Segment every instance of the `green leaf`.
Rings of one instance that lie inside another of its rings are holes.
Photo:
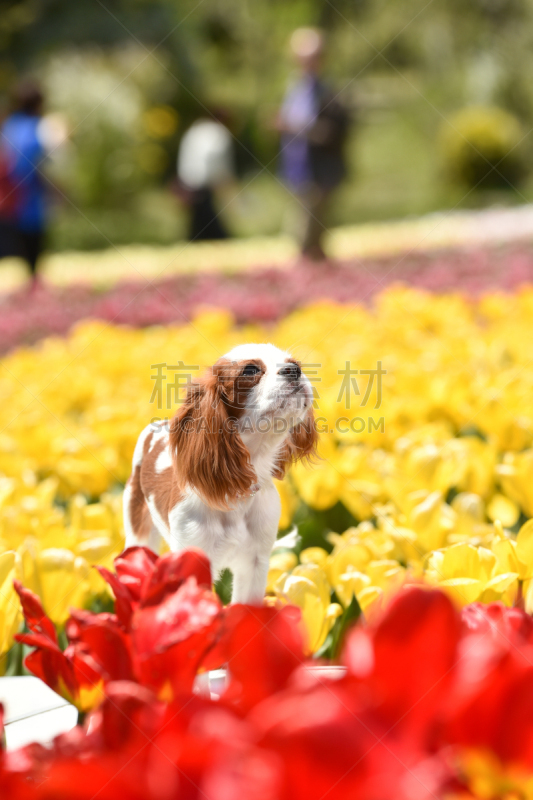
[[[350,603],[336,622],[332,630],[332,638],[329,656],[332,659],[337,659],[341,653],[346,635],[350,629],[359,619],[362,615],[362,611],[354,593]]]
[[[228,605],[231,601],[232,587],[232,573],[227,569],[225,569],[218,580],[215,583],[215,590],[224,605]]]

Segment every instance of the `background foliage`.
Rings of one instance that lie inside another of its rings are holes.
[[[286,44],[291,30],[299,24],[323,25],[328,34],[327,74],[353,112],[354,124],[349,144],[350,178],[338,193],[329,222],[338,224],[490,202],[519,202],[533,197],[533,184],[527,175],[532,148],[528,132],[533,126],[532,47],[533,0],[476,0],[466,5],[458,0],[375,0],[253,0],[127,0],[76,0],[21,0],[4,3],[0,23],[0,91],[6,92],[16,76],[30,72],[43,80],[48,92],[50,110],[65,115],[70,133],[68,144],[57,150],[47,169],[66,197],[55,211],[51,245],[56,248],[104,247],[125,242],[171,242],[184,234],[183,212],[169,190],[180,135],[202,108],[224,105],[231,113],[239,181],[222,199],[229,225],[236,234],[271,233],[290,225],[290,199],[276,176],[277,137],[271,124],[291,70]],[[489,114],[492,138],[500,145],[495,157],[477,133]],[[464,127],[456,114],[466,106],[478,110],[481,119]],[[496,165],[495,179],[484,180],[484,171]]]

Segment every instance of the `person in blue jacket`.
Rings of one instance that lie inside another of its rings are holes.
[[[298,74],[287,90],[277,121],[277,127],[281,135],[281,148],[280,157],[281,175],[298,200],[302,210],[301,216],[300,247],[302,256],[306,259],[320,262],[326,259],[322,246],[322,237],[325,229],[324,217],[331,194],[346,175],[344,148],[350,122],[347,110],[321,76],[322,67],[323,39],[321,31],[310,28],[299,28],[291,36],[291,48],[298,65]]]
[[[37,277],[37,266],[44,244],[47,220],[47,204],[48,198],[47,183],[42,174],[42,163],[46,155],[44,147],[40,140],[39,130],[43,109],[43,95],[38,85],[32,81],[23,81],[13,91],[12,110],[0,127],[0,255],[18,255],[27,261],[33,284]]]

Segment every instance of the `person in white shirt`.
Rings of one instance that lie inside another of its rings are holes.
[[[228,233],[216,209],[215,198],[216,190],[234,178],[233,144],[232,135],[228,129],[220,120],[221,113],[216,118],[202,117],[195,121],[182,137],[179,148],[177,166],[180,194],[190,209],[190,217],[189,240],[209,240],[228,238]]]

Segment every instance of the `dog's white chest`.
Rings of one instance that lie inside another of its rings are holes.
[[[211,509],[204,504],[198,496],[191,492],[170,512],[169,519],[170,526],[169,539],[170,548],[178,550],[190,546],[200,547],[210,555],[214,572],[231,566],[234,562],[247,554],[262,550],[263,540],[268,539],[263,546],[271,547],[272,531],[276,529],[280,511],[279,495],[271,481],[267,486],[262,487],[253,497],[245,498],[237,504],[236,508],[225,512]]]

